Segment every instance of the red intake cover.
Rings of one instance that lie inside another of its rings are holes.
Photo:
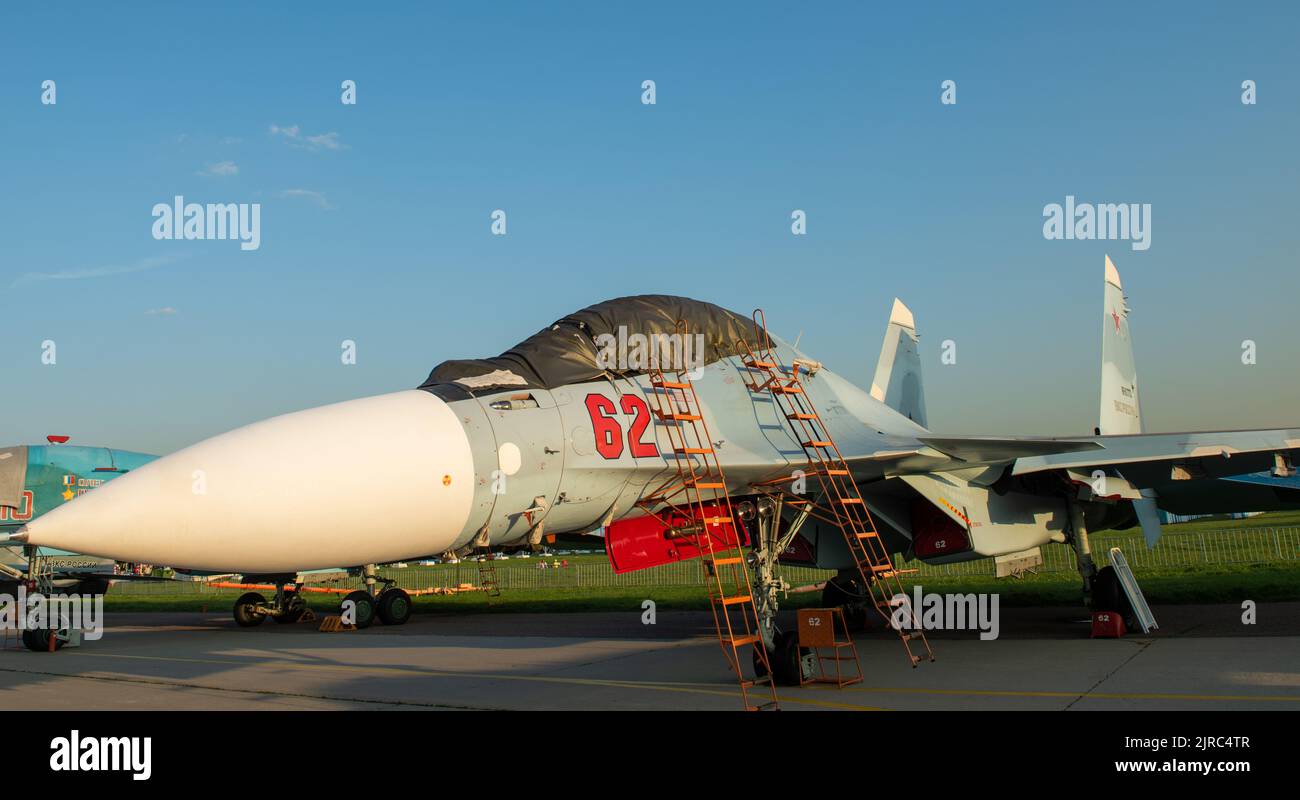
[[[702,552],[693,535],[670,537],[662,522],[654,516],[647,515],[617,521],[606,527],[605,546],[612,567],[616,575],[629,572],[700,557]],[[735,546],[738,529],[741,543],[749,544],[743,525],[735,524],[711,524],[705,528],[712,539],[714,550]],[[665,519],[671,519],[674,528],[684,527],[689,524],[688,518],[674,515],[670,518],[667,512],[660,512]],[[727,516],[718,505],[704,506],[706,517]]]
[[[925,499],[916,499],[912,507],[912,523],[913,543],[915,555],[921,559],[940,556],[969,550],[971,546],[969,535],[965,528],[953,520],[940,509]]]

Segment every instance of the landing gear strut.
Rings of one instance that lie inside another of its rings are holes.
[[[765,648],[775,681],[779,685],[800,685],[802,675],[809,676],[811,669],[803,657],[807,653],[798,646],[796,633],[781,631],[776,624],[780,596],[791,588],[777,573],[778,560],[811,514],[808,505],[798,511],[785,531],[780,530],[782,499],[764,496],[737,504],[739,517],[747,523],[754,523],[756,531],[753,549],[746,557],[753,575],[753,591],[762,644]],[[762,675],[762,660],[755,651],[754,660],[756,675]]]
[[[1077,567],[1083,582],[1083,597],[1085,606],[1091,608],[1094,583],[1097,573],[1097,568],[1092,558],[1085,513],[1083,506],[1072,498],[1069,502],[1070,528],[1069,542],[1076,556]]]
[[[371,564],[360,568],[366,587],[347,594],[342,601],[342,609],[350,622],[360,629],[369,627],[377,618],[387,625],[401,625],[409,620],[412,609],[409,595],[395,585],[395,581],[378,575],[376,565]],[[270,602],[259,592],[249,592],[240,596],[234,605],[233,614],[236,623],[242,627],[256,627],[269,618],[280,624],[296,623],[311,611],[303,592],[303,583],[294,576],[278,575],[274,576],[245,576],[250,580],[259,579],[277,586],[274,598]]]
[[[272,602],[268,602],[262,594],[255,592],[248,592],[239,597],[233,606],[233,615],[237,624],[242,627],[256,627],[269,617],[279,624],[297,623],[310,609],[302,592],[302,583],[289,576],[275,576],[270,580],[277,588]]]

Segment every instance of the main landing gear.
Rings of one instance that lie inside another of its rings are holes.
[[[341,615],[358,629],[368,628],[377,618],[386,625],[403,625],[409,620],[412,610],[410,596],[395,585],[395,581],[378,575],[374,564],[361,568],[367,586],[345,595],[341,603]],[[261,593],[249,592],[239,597],[233,608],[234,620],[242,627],[256,627],[269,617],[282,625],[297,622],[311,611],[302,592],[303,584],[293,576],[269,576],[269,581],[277,587],[273,600],[269,602]]]

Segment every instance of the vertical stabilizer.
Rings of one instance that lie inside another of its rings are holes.
[[[918,337],[912,312],[896,297],[891,313],[870,393],[872,397],[897,411],[923,427],[927,426],[918,347]]]
[[[1119,273],[1107,255],[1105,261],[1105,277],[1099,433],[1104,435],[1137,434],[1143,431],[1132,341],[1129,324],[1129,311],[1120,281]]]

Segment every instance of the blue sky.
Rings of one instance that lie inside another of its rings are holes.
[[[0,443],[32,442],[63,432],[76,441],[163,453],[274,413],[414,386],[442,359],[493,355],[567,312],[609,297],[650,291],[691,295],[745,312],[762,305],[774,329],[853,380],[869,382],[893,296],[903,297],[918,317],[932,427],[954,433],[1085,433],[1096,423],[1103,255],[1112,254],[1130,294],[1144,413],[1149,431],[1300,424],[1300,346],[1296,341],[1300,94],[1295,6],[1092,3],[1082,6],[942,4],[904,9],[878,4],[552,4],[413,4],[366,11],[352,4],[252,5],[5,8],[0,26],[0,291],[2,299]],[[151,208],[178,194],[193,202],[261,202],[262,247],[249,253],[229,241],[154,241]],[[1042,207],[1071,194],[1083,202],[1152,203],[1152,247],[1138,253],[1122,242],[1044,240]],[[358,365],[339,364],[341,340],[357,341]],[[509,235],[491,236],[489,214],[507,211]],[[808,235],[790,235],[790,212],[807,211]],[[957,342],[957,364],[939,365],[941,340]],[[57,106],[40,104],[41,81],[57,81]],[[342,80],[357,81],[357,105],[339,103]],[[1241,341],[1256,340],[1258,364],[1241,365]],[[641,81],[657,81],[657,105],[641,105]],[[941,81],[957,82],[957,105],[939,103]],[[1244,79],[1258,82],[1258,104],[1239,102]],[[57,342],[58,365],[40,364],[44,339]]]

